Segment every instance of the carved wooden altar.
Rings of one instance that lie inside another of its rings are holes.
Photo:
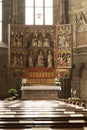
[[[55,85],[54,81],[56,77],[57,78],[68,78],[70,74],[70,70],[72,66],[72,27],[70,24],[54,26],[36,26],[20,25],[12,24],[10,25],[9,26],[9,47],[8,51],[9,59],[9,65],[10,69],[12,69],[14,76],[16,76],[18,78],[27,78],[28,80],[27,85],[29,85],[29,87],[37,84],[42,85],[42,84],[46,85]],[[43,89],[44,93],[48,92],[47,93],[48,96],[49,94],[48,89],[44,90]],[[49,87],[50,93],[52,96],[51,92],[54,92],[54,96],[55,94],[55,89],[51,91]],[[25,89],[22,89],[23,92],[21,93],[23,94]],[[41,92],[43,96],[45,95]],[[38,86],[35,88],[38,89]],[[27,95],[27,91],[26,89],[26,93]],[[37,92],[35,91],[35,93],[39,93]],[[42,91],[42,90],[38,90],[41,91]],[[30,96],[30,91],[29,94]]]

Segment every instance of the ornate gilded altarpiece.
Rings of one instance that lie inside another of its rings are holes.
[[[55,62],[56,74],[54,74],[58,77],[63,78],[65,77],[66,78],[70,76],[70,70],[72,67],[72,31],[73,33],[72,29],[72,25],[70,24],[66,24],[64,25],[60,25],[56,26],[56,35],[55,50],[55,56],[54,60],[55,58]]]
[[[71,25],[67,25],[51,26],[32,26],[24,25],[10,24],[9,27],[9,31],[8,35],[9,39],[9,47],[8,51],[9,57],[9,65],[10,69],[12,69],[14,74],[16,77],[29,78],[33,79],[34,78],[54,78],[57,76],[59,76],[61,78],[69,77],[70,68],[72,67],[72,30]]]

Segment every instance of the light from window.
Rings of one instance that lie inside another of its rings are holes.
[[[0,21],[2,21],[2,2],[0,0]]]
[[[43,25],[43,8],[35,8],[35,25]]]
[[[2,22],[0,22],[0,41],[2,41]]]
[[[35,0],[35,6],[38,7],[43,7],[43,0]]]
[[[33,0],[25,0],[25,6],[29,7],[27,6],[33,6]]]
[[[25,0],[25,24],[30,25],[35,25],[33,24],[38,25],[53,25],[53,0]]]
[[[45,0],[45,7],[53,7],[53,0]]]
[[[2,0],[0,0],[0,41],[2,41]]]
[[[25,21],[26,25],[29,24],[29,25],[33,25],[34,22],[33,17],[33,8],[32,7],[30,8],[26,8],[25,13]]]
[[[52,25],[53,23],[53,12],[52,8],[45,8],[45,25]],[[48,14],[52,13],[51,14],[51,15]]]

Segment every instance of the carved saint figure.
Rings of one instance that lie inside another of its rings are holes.
[[[38,47],[42,47],[43,41],[41,32],[39,35],[38,33]]]
[[[37,60],[36,67],[44,67],[44,56],[42,50],[40,50],[39,55],[38,53]]]
[[[51,50],[48,51],[47,62],[47,66],[48,68],[53,67],[53,58]]]
[[[34,67],[33,60],[33,53],[31,49],[29,56],[28,54],[28,67]]]

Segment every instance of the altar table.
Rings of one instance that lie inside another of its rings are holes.
[[[46,99],[44,100],[48,99],[55,100],[53,99],[58,99],[58,94],[61,90],[61,86],[51,86],[41,85],[37,85],[35,86],[23,86],[21,87],[22,95],[22,99],[32,99],[30,100],[35,99],[37,100],[42,99]]]

